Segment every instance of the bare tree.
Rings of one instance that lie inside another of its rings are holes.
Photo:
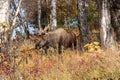
[[[111,22],[110,6],[110,0],[98,0],[97,3],[98,1],[99,9],[99,21],[100,31],[101,45],[102,47],[108,49],[112,49],[112,50],[116,49],[115,45],[116,47],[114,35],[114,30],[112,29]]]
[[[78,7],[77,5],[78,9],[78,24],[80,35],[80,47],[82,51],[84,51],[84,47],[83,47],[87,42],[88,44],[88,29],[86,16],[85,9],[85,0],[78,0],[77,4],[78,2]]]
[[[5,28],[7,29],[3,29],[2,23],[4,22],[8,22],[9,20],[8,21],[9,17],[9,7],[10,1],[8,0],[0,0],[0,24],[1,24],[0,28],[0,32],[4,32],[3,31],[8,29],[7,25]]]
[[[9,23],[9,12],[10,0],[0,0],[0,46],[2,42],[3,43],[9,40],[7,40],[7,35],[5,34],[5,30],[6,31],[10,28]]]
[[[38,0],[38,26],[41,31],[41,0]]]
[[[17,8],[15,14],[12,24],[12,26],[15,26],[17,17],[21,7],[22,1],[23,0],[20,0]]]
[[[57,24],[56,13],[56,4],[57,0],[52,0],[51,3],[51,29],[54,30],[57,28]]]

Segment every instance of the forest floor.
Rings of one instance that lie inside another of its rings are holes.
[[[6,55],[2,53],[0,55],[0,80],[120,80],[120,50],[113,52],[107,50],[103,50],[99,47],[98,42],[93,42],[85,46],[88,50],[84,53],[80,53],[79,50],[72,50],[68,49],[66,50],[62,50],[62,54],[58,54],[56,49],[51,48],[48,50],[48,54],[45,54],[43,50],[38,50],[34,49],[34,44],[32,41],[28,40],[24,40],[24,41],[16,43],[16,45],[20,44],[18,48],[14,45],[11,49],[10,47],[9,54]]]

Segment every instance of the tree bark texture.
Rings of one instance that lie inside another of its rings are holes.
[[[38,0],[38,27],[41,31],[41,0]]]
[[[110,0],[98,0],[100,1],[99,4],[99,21],[100,31],[101,45],[103,48],[114,50],[116,49],[115,39],[114,35],[114,31],[111,25],[111,21],[110,6]]]
[[[18,4],[18,6],[16,10],[14,18],[12,24],[12,26],[15,26],[17,19],[17,17],[19,13],[21,7],[22,1],[23,0],[20,0]]]
[[[116,36],[117,43],[118,41],[120,44],[120,0],[116,0],[111,2],[111,8],[112,6],[111,11],[111,18],[112,26],[114,29]]]
[[[84,50],[84,45],[88,43],[88,29],[86,16],[85,9],[85,0],[78,0],[78,24],[80,35],[80,47],[83,52]]]
[[[67,26],[70,30],[70,2],[71,4],[70,0],[65,0],[67,4]]]
[[[51,29],[54,30],[57,28],[57,24],[56,13],[56,4],[57,0],[52,0],[51,3]]]
[[[7,0],[0,0],[0,23],[7,22],[9,21],[9,2],[11,1]],[[5,29],[4,30],[2,26],[0,26],[0,32],[3,32]],[[6,29],[7,31],[7,28]]]

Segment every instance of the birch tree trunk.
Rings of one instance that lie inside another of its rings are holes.
[[[38,27],[41,31],[41,0],[38,0]]]
[[[110,6],[110,0],[99,0],[99,21],[100,31],[101,45],[103,48],[114,50],[117,48],[115,46],[117,45],[115,45],[114,32],[111,26],[111,21]]]
[[[57,0],[52,0],[51,3],[51,29],[54,30],[57,28],[57,24],[56,13],[56,4]]]
[[[0,23],[6,22],[10,21],[8,20],[9,18],[9,14],[8,9],[9,11],[9,0],[0,0]],[[2,26],[0,26],[0,32],[3,32],[4,30]]]
[[[78,0],[78,7],[77,5],[78,9],[78,24],[80,35],[80,47],[83,52],[84,50],[84,46],[87,42],[88,44],[88,29],[86,16],[85,9],[85,0]]]
[[[8,24],[9,18],[9,5],[10,1],[8,0],[0,0],[0,43],[2,43],[6,41],[7,41],[7,39],[4,32],[8,30],[10,28],[2,23]]]
[[[17,17],[19,13],[21,7],[22,1],[23,0],[20,0],[18,4],[18,6],[16,10],[14,18],[12,24],[12,26],[15,26],[17,19]]]

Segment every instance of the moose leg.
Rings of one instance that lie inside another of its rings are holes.
[[[36,43],[35,45],[35,49],[40,49],[40,47],[39,43]]]
[[[74,50],[77,49],[77,41],[75,40],[74,44],[73,42]]]
[[[58,46],[58,53],[61,54],[62,53],[61,48],[61,46]]]
[[[47,56],[47,49],[45,49],[45,53]]]
[[[49,47],[50,46],[44,46],[43,48],[45,51],[46,56],[47,55],[47,51]]]
[[[62,50],[62,46],[60,42],[58,45],[58,53],[61,54],[62,53],[61,48]]]

